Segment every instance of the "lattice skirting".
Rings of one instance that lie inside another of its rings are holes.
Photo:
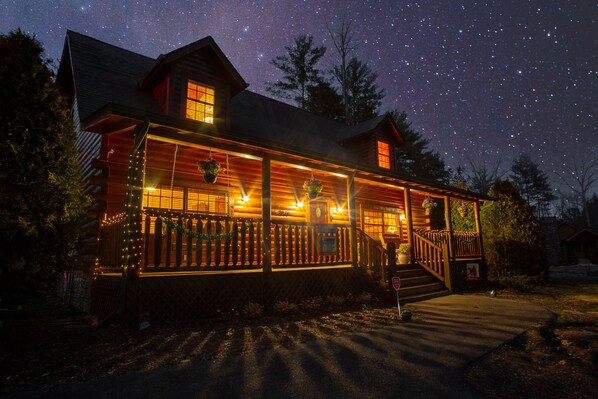
[[[357,294],[364,289],[358,273],[352,267],[342,268],[274,271],[271,275],[271,281],[266,281],[263,272],[232,273],[228,274],[146,275],[129,281],[127,292],[127,320],[134,324],[148,321],[152,323],[164,321],[183,320],[233,316],[241,313],[248,302],[260,303],[267,308],[278,301],[296,302],[317,296]],[[116,309],[119,291],[120,278],[110,278],[99,276],[94,283],[92,291],[92,312],[101,318],[107,316]]]
[[[91,294],[90,313],[96,316],[101,320],[106,318],[117,310],[119,294],[119,290],[121,281],[121,276],[117,274],[113,275],[99,275],[93,281],[91,287]]]

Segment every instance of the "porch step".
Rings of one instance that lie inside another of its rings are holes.
[[[413,286],[402,287],[399,291],[399,297],[401,298],[412,297],[424,294],[428,294],[446,290],[444,284],[438,280],[437,282],[430,283]]]
[[[446,296],[451,294],[451,292],[445,289],[437,291],[415,295],[407,296],[399,295],[401,304],[407,303],[416,302],[427,300],[439,297]]]
[[[424,285],[427,284],[435,283],[438,281],[432,275],[426,274],[418,276],[410,277],[404,277],[399,274],[399,277],[401,277],[401,288],[405,288]]]
[[[429,275],[422,267],[416,266],[415,267],[411,266],[412,267],[401,267],[397,268],[397,273],[401,280],[413,277],[419,277]]]

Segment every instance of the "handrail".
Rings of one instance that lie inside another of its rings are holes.
[[[356,229],[357,239],[357,251],[358,255],[357,266],[363,269],[376,280],[380,282],[383,286],[387,286],[388,273],[387,269],[388,259],[388,255],[383,245],[375,240],[360,229]]]
[[[416,262],[426,270],[442,281],[446,284],[446,280],[450,278],[448,271],[449,269],[449,260],[448,243],[444,242],[439,245],[424,237],[419,233],[414,231],[413,236],[414,255]]]

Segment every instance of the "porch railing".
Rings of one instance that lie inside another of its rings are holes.
[[[314,265],[323,265],[346,264],[351,262],[350,239],[350,228],[346,225],[318,225],[306,223],[275,220],[271,220],[271,229],[272,266],[276,268]]]
[[[477,257],[482,257],[481,249],[480,236],[477,232],[468,232],[454,231],[453,234],[453,240],[454,255],[456,258]]]
[[[262,236],[262,222],[258,220],[209,215],[172,213],[169,218],[164,217],[164,212],[147,209],[143,211],[143,235],[144,239],[143,270],[147,272],[158,271],[242,269],[261,268],[262,260],[261,246]]]
[[[413,249],[416,262],[444,283],[449,273],[449,262],[448,243],[441,241],[437,244],[422,235],[418,232],[414,232],[413,237]]]
[[[475,232],[452,231],[453,255],[455,259],[473,257],[482,257],[480,235]],[[414,233],[430,241],[436,245],[441,246],[449,243],[449,232],[442,230],[417,230]]]
[[[357,265],[368,273],[373,278],[384,286],[387,286],[388,273],[387,269],[388,261],[388,256],[384,247],[378,242],[359,229],[357,229],[357,255],[358,253]]]

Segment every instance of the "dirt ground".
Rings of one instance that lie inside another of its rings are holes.
[[[368,331],[395,325],[399,322],[397,309],[393,307],[354,304],[283,316],[266,316],[255,319],[214,320],[154,326],[141,332],[115,324],[102,328],[95,328],[91,319],[84,315],[65,314],[45,302],[42,315],[20,319],[5,319],[0,326],[0,394],[41,388],[56,384],[92,379],[126,372],[152,370],[167,365],[184,364],[199,359],[224,358],[275,347],[291,348],[303,342]],[[535,327],[513,341],[500,347],[471,366],[465,377],[475,388],[491,397],[502,398],[594,398],[598,388],[598,277],[589,278],[557,279],[537,287],[533,293],[519,293],[505,289],[496,290],[498,297],[539,303],[555,313],[555,319],[548,325]],[[488,295],[488,289],[476,295]]]
[[[537,303],[552,311],[556,316],[548,325],[536,326],[514,340],[493,351],[471,367],[467,375],[468,382],[480,391],[493,398],[596,398],[598,394],[598,277],[587,275],[585,266],[570,266],[553,268],[549,281],[535,288],[533,292],[524,294],[507,290],[498,291],[498,296],[503,298]]]

